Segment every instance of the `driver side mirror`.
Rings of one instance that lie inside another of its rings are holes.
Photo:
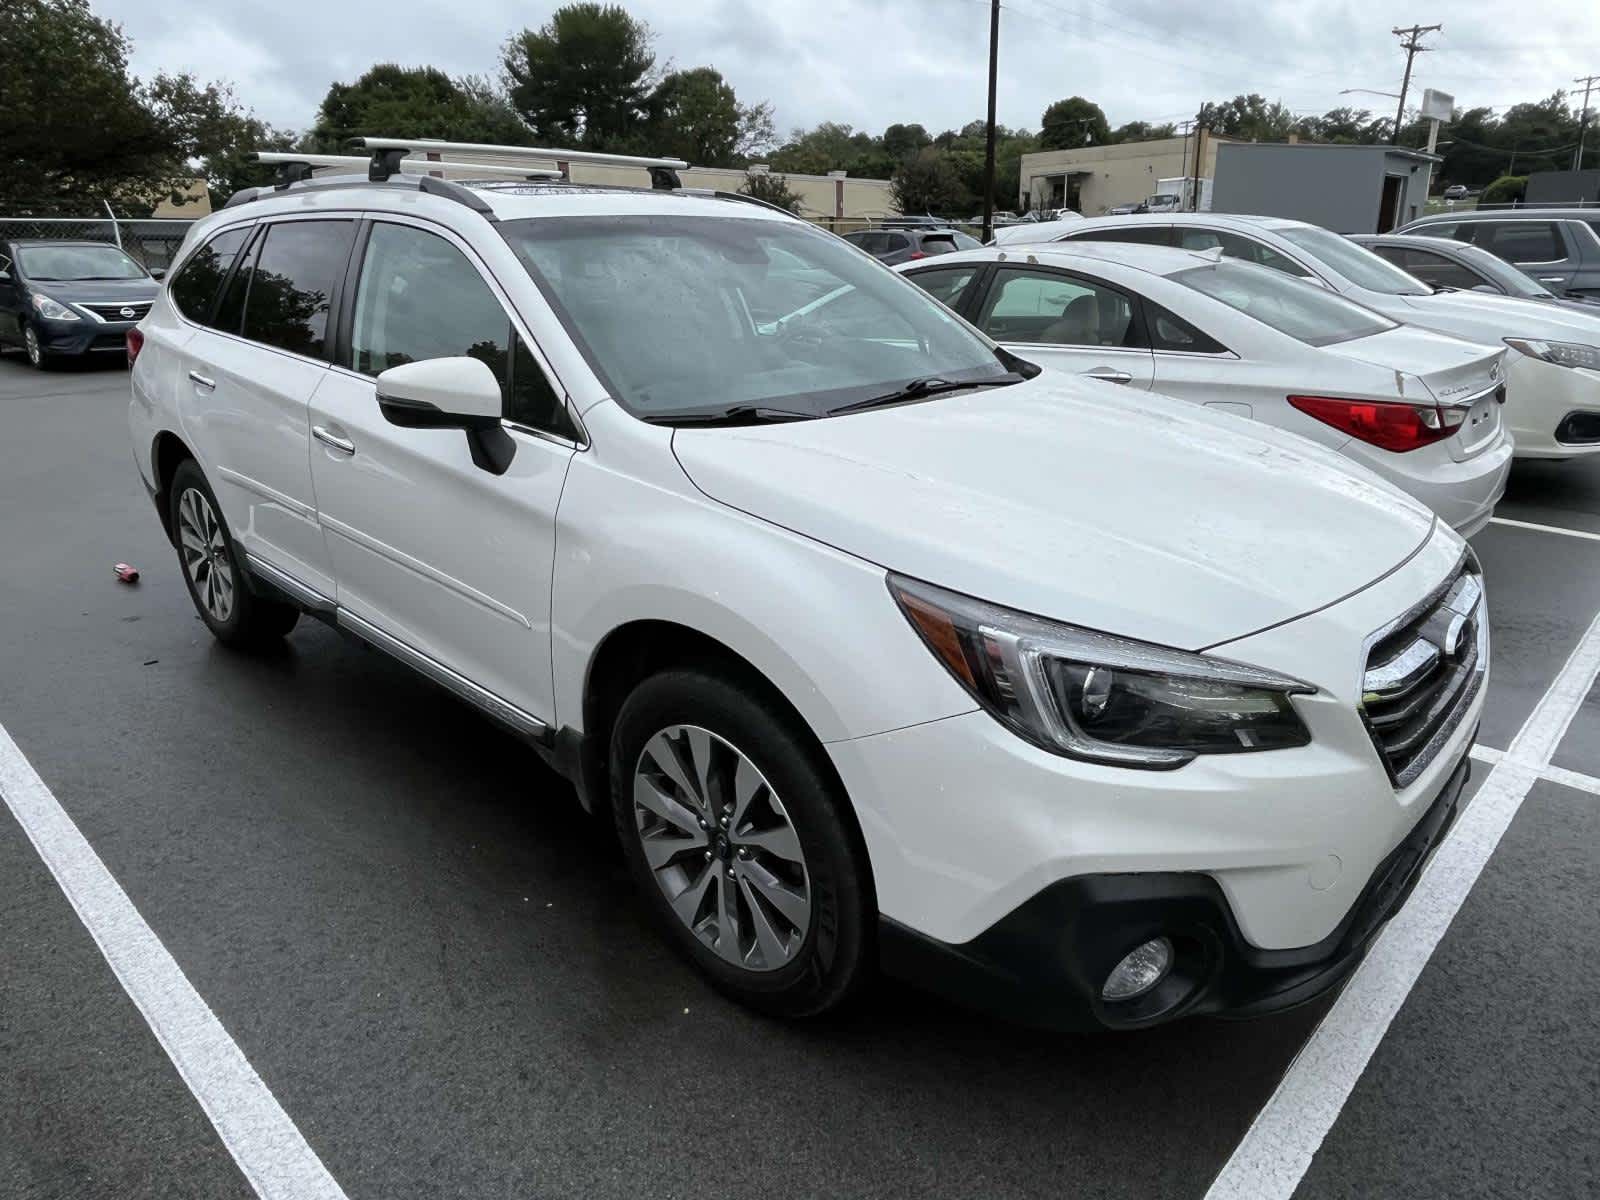
[[[407,428],[430,429],[460,429],[465,431],[474,464],[494,474],[505,474],[515,453],[516,444],[501,424],[503,402],[500,384],[489,367],[477,358],[458,356],[407,363],[385,370],[375,380],[379,409],[390,423]]]
[[[160,280],[165,277],[167,272],[165,267],[153,267],[147,269],[151,279]]]

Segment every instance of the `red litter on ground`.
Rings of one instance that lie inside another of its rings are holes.
[[[117,563],[114,569],[117,579],[126,584],[133,584],[139,582],[139,571],[134,566],[124,563]]]

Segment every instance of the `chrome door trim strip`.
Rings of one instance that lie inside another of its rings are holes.
[[[262,577],[311,611],[323,614],[333,613],[337,606],[335,600],[326,596],[305,584],[286,572],[266,562],[252,553],[246,552],[247,567],[251,572]]]
[[[546,723],[468,679],[436,660],[346,609],[340,607],[335,610],[338,625],[377,648],[387,653],[523,735],[538,740],[546,739],[550,731]]]

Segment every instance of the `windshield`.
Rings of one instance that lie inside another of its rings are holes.
[[[1357,286],[1380,293],[1394,295],[1430,295],[1432,288],[1369,250],[1323,228],[1311,227],[1288,227],[1272,230],[1279,235],[1310,253],[1326,267]]]
[[[101,279],[129,280],[147,278],[146,272],[122,250],[111,246],[81,246],[77,245],[41,246],[18,247],[17,260],[27,278],[38,281],[55,280],[59,281]]]
[[[634,416],[657,421],[755,406],[815,417],[931,377],[949,383],[1005,379],[1010,371],[998,352],[942,305],[840,239],[797,221],[653,214],[646,216],[548,217],[506,222],[498,226],[546,296],[568,332],[617,401]]]
[[[1362,306],[1334,294],[1318,286],[1264,267],[1233,261],[1226,261],[1180,271],[1169,277],[1308,345],[1324,346],[1371,335],[1395,328],[1395,323]]]
[[[1480,274],[1488,278],[1498,285],[1509,295],[1526,298],[1549,298],[1553,294],[1532,278],[1492,253],[1474,245],[1463,245],[1456,249],[1461,258]]]

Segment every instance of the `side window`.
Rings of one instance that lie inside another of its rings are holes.
[[[262,242],[262,232],[259,228],[243,253],[240,263],[229,280],[217,305],[216,312],[209,324],[220,331],[235,334],[239,333],[243,318],[245,303],[254,269],[254,264]]]
[[[439,357],[470,356],[485,362],[502,385],[506,418],[571,437],[575,433],[564,407],[533,355],[517,338],[507,313],[471,261],[443,237],[408,226],[378,222],[372,227],[356,292],[349,365],[357,371],[374,377],[390,367]]]
[[[971,266],[939,268],[908,273],[908,277],[937,300],[949,307],[955,308],[965,290],[979,269],[976,264]]]
[[[199,323],[207,323],[219,288],[251,231],[249,227],[226,230],[216,235],[195,251],[171,282],[170,293],[174,304],[183,315]]]
[[[1385,253],[1384,257],[1414,276],[1433,286],[1469,290],[1486,282],[1483,278],[1466,266],[1445,256],[1412,248],[1400,248],[1398,259],[1392,253]],[[1373,249],[1394,250],[1387,247]]]
[[[355,226],[351,220],[282,221],[268,226],[256,256],[245,304],[243,335],[251,340],[313,358],[325,358],[327,329],[335,281],[343,274]]]
[[[1146,300],[1146,313],[1150,329],[1150,340],[1152,348],[1159,351],[1186,353],[1213,354],[1228,353],[1227,348],[1191,324],[1167,310]]]
[[[1053,273],[1009,268],[1000,272],[986,298],[977,324],[998,341],[1071,346],[1128,347],[1139,345],[1131,299],[1099,282]]]
[[[892,253],[910,249],[912,244],[910,238],[903,234],[885,234],[884,253]]]
[[[1111,241],[1136,244],[1167,245],[1172,244],[1173,227],[1168,225],[1139,225],[1101,230],[1093,229],[1071,234],[1062,240],[1080,240]]]
[[[1509,221],[1505,222],[1484,222],[1475,242],[1511,263],[1536,263],[1561,261],[1567,257],[1563,238],[1554,223],[1535,221]]]
[[[1205,250],[1220,246],[1225,256],[1261,265],[1300,278],[1308,278],[1310,273],[1288,257],[1255,240],[1229,231],[1195,227],[1178,227],[1178,244],[1182,249]]]
[[[875,231],[867,231],[858,235],[855,239],[855,244],[865,252],[875,256],[884,252],[888,245],[889,241],[888,235]]]
[[[1472,241],[1470,227],[1464,229],[1456,223],[1431,223],[1407,230],[1408,233],[1424,236],[1455,240]]]

